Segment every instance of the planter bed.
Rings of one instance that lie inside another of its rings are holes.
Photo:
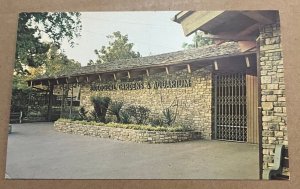
[[[96,123],[99,125],[94,125],[89,123],[77,121],[65,120],[59,120],[54,123],[55,130],[66,133],[82,135],[93,136],[103,138],[110,138],[123,141],[131,141],[139,143],[170,143],[186,141],[193,140],[201,139],[200,132],[188,131],[177,131],[174,129],[176,131],[153,131],[150,129],[156,127],[151,127],[143,126],[150,130],[137,130],[133,129],[121,128],[120,127],[124,127],[124,124],[119,124],[120,128],[115,122],[113,126],[106,126],[106,124]]]

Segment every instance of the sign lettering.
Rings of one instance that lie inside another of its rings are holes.
[[[104,84],[96,84],[98,83],[91,84],[91,86],[90,90],[93,91],[104,91],[123,90],[133,90],[152,89],[172,88],[182,88],[191,87],[192,84],[191,79],[183,79],[181,80],[169,80],[155,81],[149,82],[151,81],[145,82],[141,81],[133,82],[128,82]]]

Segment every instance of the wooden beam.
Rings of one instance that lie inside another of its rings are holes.
[[[245,56],[245,59],[247,68],[248,68],[252,65],[250,65],[249,57],[247,56]]]
[[[273,20],[267,17],[256,11],[242,11],[241,13],[246,16],[262,24],[270,24],[274,22]]]
[[[218,70],[218,64],[217,60],[214,60],[214,69],[217,70]]]
[[[165,67],[166,73],[168,75],[169,75],[169,71],[168,67]]]
[[[187,36],[191,34],[197,30],[201,27],[209,22],[215,18],[225,12],[223,11],[195,11],[190,15],[185,18],[180,22],[181,24],[185,35]]]
[[[130,71],[127,71],[128,78],[130,79],[131,78]]]
[[[146,75],[149,77],[150,76],[149,69],[146,69]]]
[[[188,73],[189,73],[193,72],[191,71],[191,67],[190,64],[187,64],[187,69]]]
[[[256,36],[240,36],[232,34],[222,34],[216,35],[208,34],[204,34],[203,37],[205,37],[213,39],[227,40],[238,41],[254,41],[256,40]]]
[[[237,36],[246,36],[254,32],[259,29],[260,24],[256,23],[257,24],[254,24],[248,27],[237,34]]]
[[[250,50],[256,48],[256,43],[257,45],[256,41],[239,41],[238,43],[241,50],[241,52],[245,52]]]

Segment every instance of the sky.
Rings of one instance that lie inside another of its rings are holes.
[[[81,20],[82,22],[82,28],[81,37],[75,40],[76,45],[72,49],[67,42],[63,42],[62,48],[64,52],[69,58],[80,62],[82,66],[85,66],[90,59],[95,60],[96,56],[94,50],[108,45],[108,40],[106,36],[111,34],[116,31],[120,31],[122,35],[128,34],[129,42],[134,43],[133,50],[138,51],[143,57],[146,56],[159,54],[176,51],[183,50],[182,45],[185,42],[191,43],[193,35],[185,38],[181,25],[172,21],[171,18],[180,11],[139,11],[131,12],[82,12]]]

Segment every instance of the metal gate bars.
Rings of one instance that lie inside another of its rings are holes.
[[[246,75],[243,73],[236,73],[234,74],[222,74],[214,75],[214,133],[215,139],[223,140],[238,141],[247,142],[247,123],[246,100]]]

